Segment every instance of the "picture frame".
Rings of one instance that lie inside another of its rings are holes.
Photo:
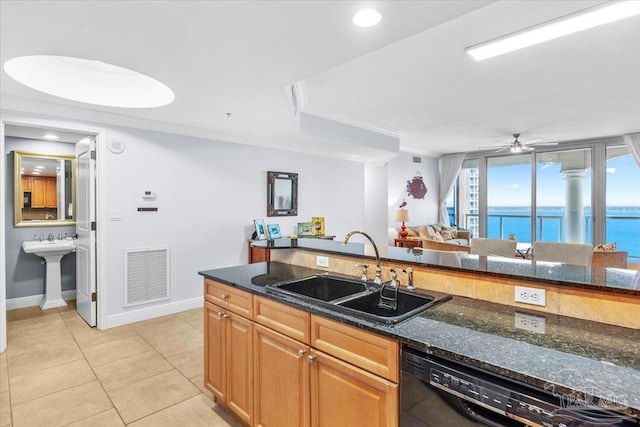
[[[315,234],[313,228],[313,224],[310,222],[299,222],[298,224],[297,231],[297,235],[301,237],[311,237],[315,236]]]
[[[262,219],[254,219],[255,235],[255,239],[258,240],[267,240],[268,238],[266,229],[264,224],[264,220]]]
[[[283,237],[279,224],[267,224],[267,231],[270,239],[274,239],[281,238]]]
[[[319,237],[321,237],[325,235],[325,218],[323,217],[312,217],[311,221],[313,225],[314,234]]]

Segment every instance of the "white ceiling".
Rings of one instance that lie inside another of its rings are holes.
[[[474,62],[464,51],[465,47],[597,4],[602,1],[200,1],[0,1],[0,6],[0,59],[2,63],[19,55],[50,54],[99,60],[150,75],[171,87],[177,96],[174,104],[154,109],[125,109],[91,106],[46,95],[19,84],[2,71],[0,81],[2,108],[133,126],[249,144],[360,160],[383,161],[394,155],[382,149],[300,134],[285,88],[296,83],[305,113],[399,137],[401,149],[417,154],[438,155],[496,145],[497,140],[509,142],[511,133],[523,133],[522,140],[541,138],[552,142],[640,132],[640,16],[481,62]],[[374,28],[357,28],[350,21],[354,13],[365,5],[379,9],[384,21]]]

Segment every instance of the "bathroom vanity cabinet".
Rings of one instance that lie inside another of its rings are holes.
[[[205,279],[206,316],[205,329],[205,383],[219,402],[225,405],[250,426],[322,426],[345,425],[394,426],[398,424],[398,411],[399,345],[396,341],[298,309],[270,299]],[[240,324],[241,332],[233,330],[232,322],[238,322],[238,316],[252,325]],[[241,301],[246,318],[232,310]],[[239,398],[243,394],[252,395],[253,411],[248,410],[249,397]],[[247,343],[246,334],[251,332],[254,336],[252,346]],[[226,307],[213,304],[213,299],[226,302]],[[249,310],[245,304],[250,299],[253,305]],[[252,369],[248,367],[248,358],[252,359]],[[231,359],[236,359],[235,366],[229,364]]]

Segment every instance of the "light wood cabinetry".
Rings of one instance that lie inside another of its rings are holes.
[[[313,426],[397,426],[399,422],[398,404],[399,396],[398,385],[356,367],[337,358],[325,354],[319,351],[311,353],[314,358],[311,370],[311,410]]]
[[[56,178],[45,178],[45,207],[50,208],[57,208],[57,183]]]
[[[310,350],[309,346],[256,323],[254,334],[254,402],[255,426],[266,427],[307,427],[311,425],[310,378],[311,363],[307,360]]]
[[[251,320],[252,304],[252,295],[229,286],[205,279],[205,378],[205,386],[213,393],[217,402],[226,406],[232,411],[244,422],[249,425],[253,425],[253,331],[254,325]]]
[[[21,181],[23,194],[26,191],[31,192],[31,208],[57,208],[57,182],[56,177],[23,176],[22,176]]]
[[[255,414],[256,426],[326,426],[347,425],[398,426],[398,367],[399,347],[397,342],[293,308],[262,297],[254,297],[254,318],[257,324],[254,331]]]
[[[231,410],[247,425],[265,427],[318,427],[346,425],[359,425],[389,427],[397,426],[399,421],[398,407],[399,345],[396,341],[295,308],[209,279],[205,279],[205,385],[214,395],[217,401]]]

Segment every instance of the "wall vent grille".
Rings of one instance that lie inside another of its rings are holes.
[[[413,163],[422,163],[422,158],[417,156],[413,156]]]
[[[139,249],[129,249],[125,250],[125,270],[126,274],[125,287],[126,296],[125,307],[169,299],[169,248],[143,248]]]

